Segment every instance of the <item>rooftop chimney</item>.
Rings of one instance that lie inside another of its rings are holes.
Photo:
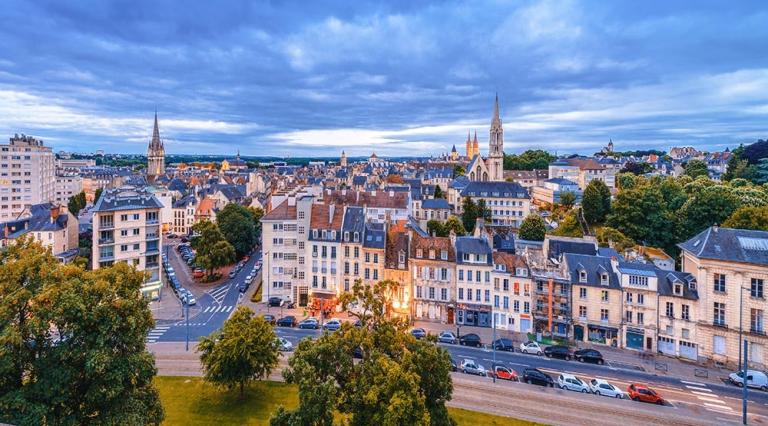
[[[329,208],[329,219],[328,217],[329,224],[332,223],[335,210],[335,205],[334,203],[330,203]]]
[[[60,213],[60,211],[59,206],[52,206],[50,210],[50,213],[51,223],[54,223],[57,219]]]

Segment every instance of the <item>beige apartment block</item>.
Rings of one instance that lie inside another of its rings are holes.
[[[455,283],[456,266],[455,252],[451,238],[447,237],[433,237],[420,234],[411,230],[409,234],[410,240],[410,268],[412,272],[412,280],[414,292],[413,303],[413,314],[415,320],[424,320],[449,324],[454,323]]]
[[[765,313],[767,309],[765,286],[768,282],[768,232],[711,227],[682,244],[682,269],[694,276],[698,283],[699,306],[697,319],[699,356],[733,367],[737,364],[742,346],[738,338],[749,341],[748,360],[750,367],[765,368],[766,362],[764,351],[768,342],[765,325]]]
[[[134,266],[139,270],[147,271],[147,278],[141,290],[144,295],[153,299],[158,297],[162,285],[160,271],[160,250],[162,246],[161,217],[162,205],[152,193],[146,190],[129,186],[105,190],[93,208],[93,229],[92,264],[94,269],[109,266],[117,262],[124,262]]]
[[[15,218],[25,209],[35,204],[39,204],[55,200],[55,157],[50,147],[44,146],[43,141],[23,134],[11,137],[8,144],[0,144],[0,221],[6,221]]]
[[[493,286],[492,298],[493,304],[493,316],[492,320],[496,328],[506,330],[524,333],[533,332],[532,310],[533,300],[531,291],[533,284],[530,270],[523,256],[515,255],[505,252],[495,251],[493,255],[494,270],[491,275]]]
[[[83,191],[83,179],[79,175],[72,173],[65,174],[60,174],[55,177],[55,195],[54,200],[60,204],[66,205],[72,197]]]

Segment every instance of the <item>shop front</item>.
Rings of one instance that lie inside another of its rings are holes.
[[[460,325],[484,327],[491,327],[491,306],[464,304],[458,304],[456,310],[456,324]]]
[[[588,327],[588,340],[591,342],[609,345],[616,347],[618,344],[618,335],[619,331],[618,328],[608,327],[599,325],[589,324]]]
[[[627,328],[626,333],[625,339],[627,348],[632,349],[643,350],[643,345],[644,337],[645,333],[643,329]]]

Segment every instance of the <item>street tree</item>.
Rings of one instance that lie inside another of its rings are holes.
[[[631,247],[635,246],[635,242],[630,238],[626,236],[619,231],[613,228],[605,226],[598,229],[596,235],[598,242],[601,247],[611,247],[620,253]]]
[[[436,184],[434,194],[434,198],[442,198],[442,199],[446,198],[446,196],[438,184],[437,186]]]
[[[0,318],[0,422],[19,424],[159,424],[164,418],[157,391],[152,384],[156,371],[152,355],[146,349],[146,335],[154,325],[147,301],[140,293],[145,274],[124,263],[88,272],[76,266],[59,264],[47,249],[29,239],[21,239],[0,254]]]
[[[251,252],[255,243],[256,232],[253,214],[247,208],[236,203],[230,203],[225,206],[216,216],[218,226],[225,239],[234,247],[237,258],[241,258]]]
[[[519,232],[519,237],[524,240],[537,241],[542,241],[545,239],[546,231],[546,225],[543,219],[537,214],[529,214],[522,222]]]
[[[221,329],[201,339],[198,347],[205,380],[216,385],[228,388],[238,387],[241,398],[246,385],[255,380],[261,380],[267,377],[277,365],[279,354],[279,345],[272,326],[260,316],[256,316],[250,309],[244,306],[239,306],[229,319],[225,321]]]
[[[196,260],[207,272],[210,278],[213,274],[215,269],[227,265],[235,260],[235,248],[226,240],[216,224],[207,220],[204,220],[192,226],[193,232],[200,235],[192,239],[192,246],[197,251]]]
[[[445,234],[444,236],[448,236],[452,230],[456,236],[462,236],[467,234],[466,230],[461,220],[456,216],[452,215],[444,222],[443,227]]]
[[[611,195],[610,191],[602,180],[594,179],[587,186],[584,191],[581,204],[585,220],[591,225],[603,223],[610,212],[611,206]]]
[[[551,232],[552,235],[566,237],[574,237],[578,238],[583,237],[583,230],[581,225],[578,220],[576,211],[572,210],[566,213],[564,217],[560,222],[557,228]]]
[[[474,202],[470,197],[465,197],[462,203],[462,216],[461,214],[462,223],[467,232],[471,233],[474,229],[478,215],[478,211],[477,206]]]
[[[82,191],[75,195],[70,198],[67,207],[69,212],[71,212],[76,217],[82,209],[86,207],[86,195],[84,191]]]

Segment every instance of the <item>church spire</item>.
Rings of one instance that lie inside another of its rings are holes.
[[[492,126],[498,123],[499,125],[501,124],[500,113],[499,102],[498,97],[498,93],[496,93],[495,99],[494,112],[492,122]]]
[[[150,147],[155,148],[163,147],[162,146],[162,142],[160,139],[158,122],[157,113],[157,109],[155,112],[154,120],[154,124],[152,140],[151,139]]]

